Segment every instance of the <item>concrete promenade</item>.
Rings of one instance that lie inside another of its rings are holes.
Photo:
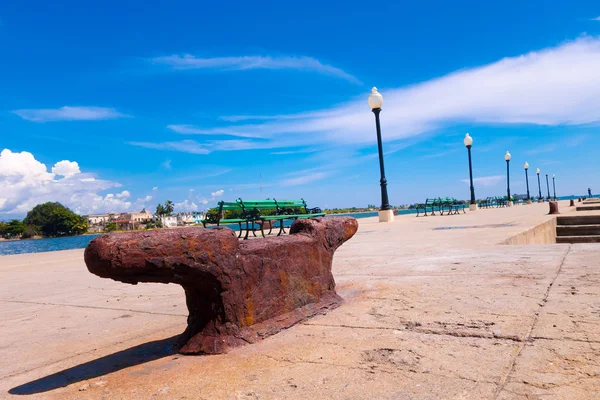
[[[143,284],[132,286],[99,278],[86,271],[81,250],[0,257],[0,398],[99,399],[574,399],[600,399],[600,244],[549,244],[503,245],[509,238],[521,235],[519,241],[548,242],[548,233],[538,226],[552,226],[553,216],[548,216],[548,203],[502,209],[488,209],[462,215],[415,218],[414,214],[397,217],[394,223],[380,224],[373,218],[361,220],[358,234],[335,253],[334,270],[338,293],[347,301],[339,308],[255,344],[239,348],[220,356],[182,356],[170,350],[175,337],[185,329],[187,312],[181,287],[173,285]],[[563,215],[576,212],[563,200],[559,205]]]

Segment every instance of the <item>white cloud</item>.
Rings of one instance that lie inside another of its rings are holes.
[[[273,70],[292,70],[314,72],[343,79],[353,83],[360,84],[360,80],[340,69],[323,63],[311,57],[301,56],[296,57],[290,56],[281,56],[277,57],[265,56],[245,56],[202,58],[188,54],[176,55],[156,57],[149,60],[155,64],[165,65],[175,70],[191,70],[195,69],[229,71],[234,71],[260,69]]]
[[[140,147],[162,150],[178,151],[193,154],[208,154],[215,151],[237,151],[246,150],[267,149],[283,147],[290,147],[283,142],[264,140],[259,141],[245,140],[210,140],[202,143],[192,140],[184,140],[180,141],[175,141],[158,143],[154,142],[128,142],[128,144]]]
[[[134,202],[127,200],[131,195],[127,190],[117,193],[99,194],[106,191],[122,186],[115,182],[97,179],[91,174],[81,172],[77,163],[66,160],[56,163],[49,172],[47,167],[28,152],[15,153],[5,148],[0,154],[0,215],[22,216],[36,205],[49,201],[58,201],[78,213],[83,214],[111,211],[120,212],[140,209],[152,198],[139,199]]]
[[[193,201],[185,200],[186,201],[175,203],[174,204],[174,208],[176,212],[182,212],[197,211],[198,207]]]
[[[555,125],[576,125],[600,121],[600,38],[583,37],[574,41],[520,56],[507,58],[484,66],[463,70],[429,81],[402,88],[380,90],[385,98],[381,115],[382,133],[386,141],[398,140],[434,131],[448,125],[459,123],[483,123]],[[331,109],[314,112],[267,117],[266,122],[205,129],[202,133],[223,134],[265,138],[261,140],[247,140],[240,143],[216,145],[210,142],[194,144],[213,151],[246,148],[259,148],[292,147],[326,142],[364,144],[375,141],[373,116],[368,107],[365,93],[363,98]],[[249,120],[248,115],[238,120]]]
[[[172,169],[171,162],[173,161],[169,159],[170,160],[167,160],[162,163],[161,162],[161,166],[168,170]]]
[[[57,109],[24,109],[11,111],[15,114],[26,120],[36,122],[62,121],[83,120],[101,120],[122,118],[128,116],[119,112],[115,108],[65,106]]]
[[[294,178],[284,180],[281,183],[282,186],[294,186],[306,184],[326,178],[329,174],[325,172],[317,172],[311,174]]]
[[[220,189],[222,190],[217,190],[216,192],[212,192],[211,195],[214,198],[222,196],[224,194],[224,190]]]
[[[116,198],[121,199],[126,199],[130,197],[131,195],[131,193],[129,191],[125,190],[120,193],[117,193],[115,196]]]
[[[52,169],[52,173],[66,177],[70,177],[77,174],[81,173],[79,166],[77,162],[71,162],[67,160],[63,160],[55,164],[55,165]]]
[[[192,125],[182,125],[172,124],[167,126],[167,130],[168,129],[175,132],[180,134],[195,135],[228,135],[242,137],[259,138],[262,136],[257,133],[254,134],[241,132],[237,132],[225,129],[205,129]]]
[[[151,142],[128,142],[128,144],[136,146],[154,149],[167,150],[183,152],[194,154],[206,154],[211,153],[209,149],[197,142],[192,140],[182,140],[184,141],[172,142],[155,143]]]
[[[590,19],[593,21],[600,21],[600,16],[599,16],[595,18]]]
[[[474,183],[475,186],[479,185],[481,186],[488,187],[492,187],[497,185],[505,179],[507,177],[500,175],[496,175],[498,176],[490,176],[475,178],[473,179]],[[470,184],[470,180],[468,179],[462,179],[461,182],[465,183]]]

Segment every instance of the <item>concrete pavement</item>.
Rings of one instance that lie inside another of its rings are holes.
[[[554,244],[502,245],[507,242],[544,243],[551,240],[541,224],[552,225],[547,203],[501,209],[480,210],[464,215],[417,218],[413,215],[399,216],[393,223],[381,224],[374,218],[361,220],[358,234],[335,254],[334,269],[338,293],[347,300],[341,307],[253,345],[238,348],[222,356],[181,356],[169,350],[175,336],[184,330],[187,316],[182,289],[173,285],[143,284],[132,286],[98,278],[86,272],[81,250],[0,257],[0,384],[0,398],[113,399],[530,399],[600,399],[600,246],[596,244]],[[568,202],[560,202],[561,212],[569,212]]]

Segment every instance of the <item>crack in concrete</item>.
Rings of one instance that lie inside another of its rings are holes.
[[[26,301],[10,300],[0,299],[1,302],[13,303],[26,304],[30,304],[50,306],[54,306],[73,307],[78,308],[97,309],[117,311],[126,311],[130,312],[157,315],[187,317],[187,314],[179,314],[161,313],[146,311],[129,309],[113,308],[109,307],[91,306],[78,305],[68,304],[55,303],[39,302]]]
[[[539,311],[534,314],[531,326],[529,327],[527,335],[521,344],[517,352],[510,361],[508,370],[498,383],[493,399],[497,400],[507,383],[509,378],[515,367],[517,359],[521,354],[527,343],[532,341],[532,334],[539,317]],[[558,268],[554,277],[547,288],[544,296],[538,308],[538,310],[544,307],[550,294],[550,292],[555,282],[560,274],[567,257],[571,249],[572,245],[570,243],[567,249]]]
[[[492,333],[487,334],[481,333],[482,334],[462,332],[443,331],[445,330],[437,331],[432,329],[420,328],[416,328],[413,326],[407,325],[400,327],[375,327],[355,326],[343,324],[328,324],[308,323],[304,323],[301,325],[309,326],[313,326],[337,328],[357,329],[376,330],[408,331],[414,333],[419,333],[431,335],[446,336],[466,338],[472,338],[494,340],[503,340],[515,342],[523,342],[525,340],[517,335],[499,335]]]

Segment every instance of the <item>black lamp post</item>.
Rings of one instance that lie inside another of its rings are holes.
[[[557,201],[556,191],[555,186],[555,174],[553,174],[553,188],[554,200]]]
[[[547,191],[547,196],[548,194],[547,198],[549,202],[551,199],[550,195],[549,186],[548,174],[546,174]]]
[[[539,168],[537,168],[536,171],[537,176],[538,180],[538,185],[539,193],[538,202],[542,202],[543,201],[541,191],[540,175],[540,171],[541,172]]]
[[[380,209],[379,218],[380,222],[385,222],[393,220],[393,212],[391,212],[388,198],[387,187],[387,181],[385,175],[383,155],[381,134],[379,114],[380,114],[383,101],[382,95],[378,92],[376,87],[372,87],[372,92],[369,96],[368,101],[375,116],[379,156],[380,172],[381,177],[380,180],[382,204]]]
[[[507,200],[508,204],[511,204],[510,183],[510,166],[509,168],[511,158],[511,154],[507,151],[504,157],[505,160],[507,164]]]
[[[526,178],[527,194],[527,203],[530,204],[531,204],[530,193],[528,179],[528,172],[529,166],[528,162],[525,162],[524,166]]]
[[[467,148],[468,152],[469,169],[470,179],[470,210],[472,211],[476,210],[476,204],[474,188],[472,168],[471,147],[472,147],[473,141],[472,137],[467,133],[464,139],[464,143]]]

